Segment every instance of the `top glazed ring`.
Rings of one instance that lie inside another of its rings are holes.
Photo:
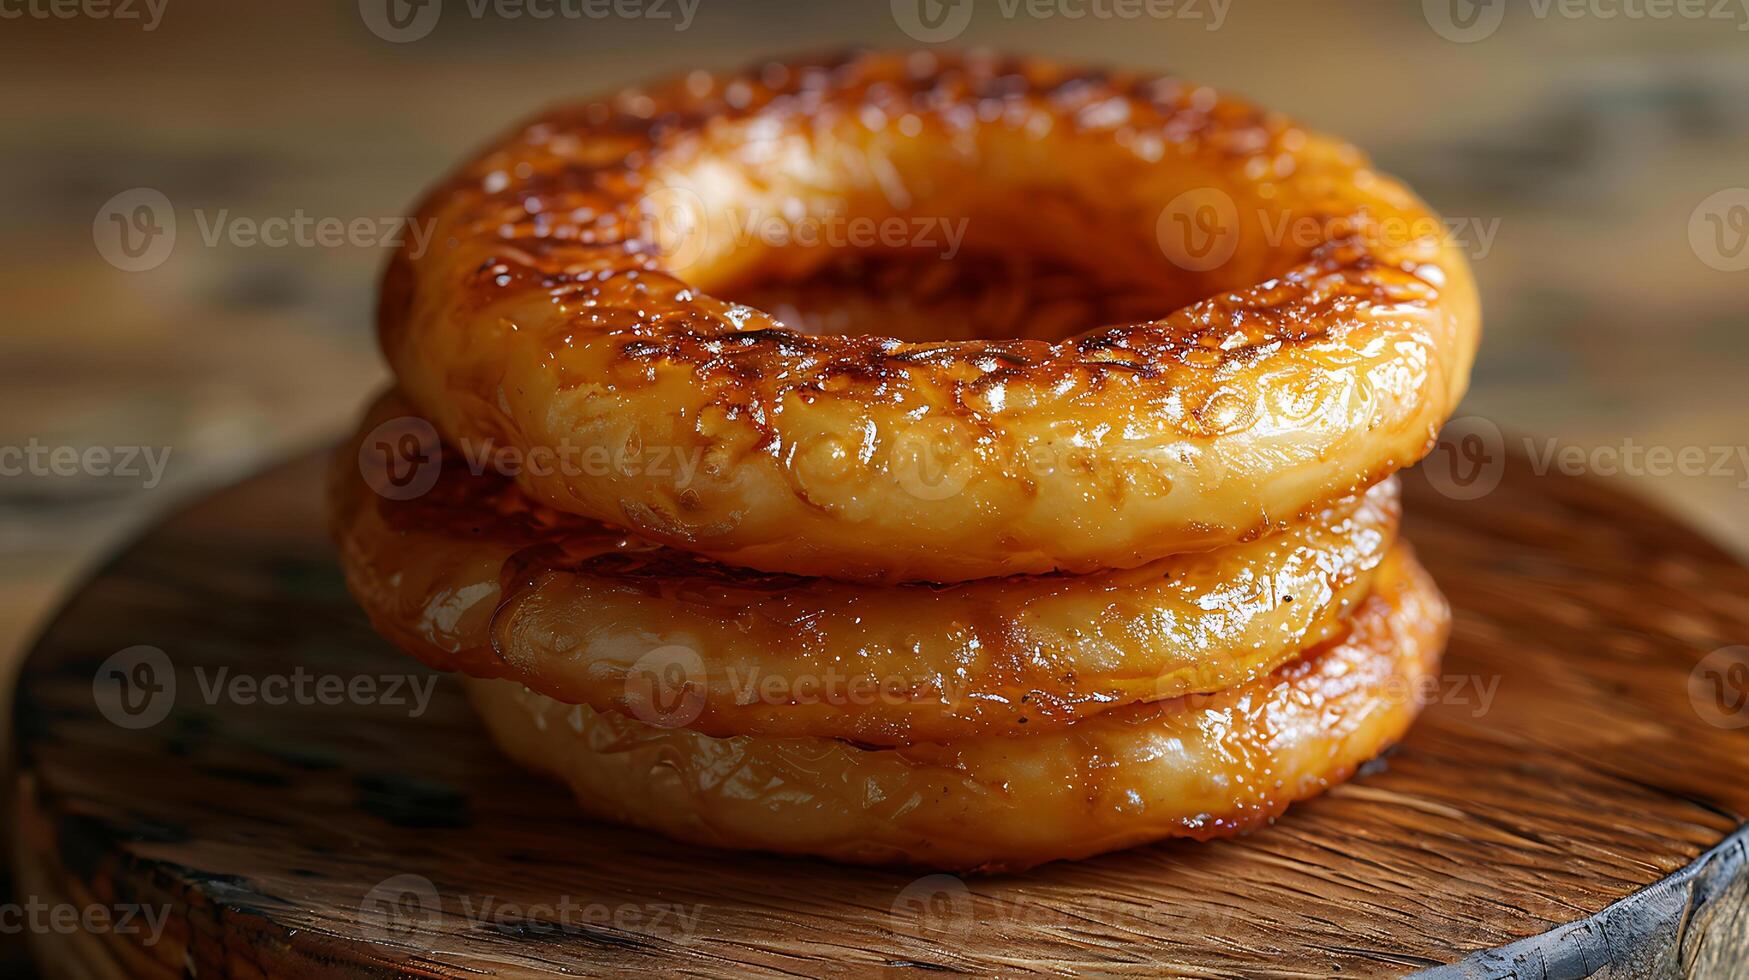
[[[543,114],[476,158],[421,204],[426,246],[403,245],[387,272],[380,309],[381,342],[405,394],[453,445],[511,461],[522,489],[549,506],[620,525],[654,540],[757,570],[879,581],[955,581],[1004,574],[1131,567],[1173,553],[1217,547],[1289,522],[1421,458],[1464,391],[1480,327],[1470,268],[1435,214],[1348,144],[1177,78],[1073,70],[1053,63],[971,55],[857,54],[683,78]],[[775,215],[793,229],[833,230],[848,221],[955,220],[966,254],[1015,255],[1075,272],[1102,293],[1131,297],[1153,317],[1051,338],[900,339],[879,328],[848,336],[803,333],[725,295],[816,274],[844,250],[841,236],[748,234]]]

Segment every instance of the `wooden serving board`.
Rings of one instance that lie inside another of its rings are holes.
[[[697,976],[1050,973],[1223,976],[1639,977],[1749,977],[1749,650],[1726,649],[1749,641],[1749,571],[1661,514],[1598,483],[1534,474],[1523,459],[1507,459],[1493,492],[1408,477],[1408,533],[1458,611],[1443,684],[1405,743],[1362,775],[1247,838],[1209,844],[1169,843],[1011,876],[959,878],[700,849],[577,818],[566,794],[504,764],[481,736],[451,679],[441,679],[418,717],[411,686],[433,682],[373,634],[346,595],[320,526],[320,461],[310,457],[218,494],[149,533],[95,576],[45,631],[21,677],[8,827],[20,894],[76,906],[141,907],[163,926],[155,943],[137,915],[134,929],[38,930],[34,940],[50,972],[67,975],[491,977],[644,971]],[[375,691],[322,704],[322,685],[360,676],[377,678]],[[276,679],[303,676],[306,695],[266,704]]]

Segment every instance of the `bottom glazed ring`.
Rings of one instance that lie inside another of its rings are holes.
[[[1406,547],[1399,544],[1381,567],[1372,596],[1357,610],[1346,633],[1258,680],[1214,694],[1133,705],[1037,735],[978,737],[879,750],[821,738],[711,737],[683,729],[658,729],[628,717],[553,700],[507,680],[467,679],[470,696],[493,739],[517,764],[568,783],[587,814],[714,846],[813,855],[854,863],[908,864],[947,870],[1014,870],[1057,859],[1078,858],[1168,837],[1214,838],[1238,833],[1271,820],[1289,805],[1339,782],[1402,737],[1421,704],[1420,693],[1435,674],[1450,619],[1446,603]]]

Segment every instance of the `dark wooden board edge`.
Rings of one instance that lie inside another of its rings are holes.
[[[1410,975],[1419,980],[1568,980],[1678,977],[1735,980],[1749,979],[1749,823],[1684,867],[1588,917]],[[364,944],[315,930],[286,927],[227,889],[184,879],[188,868],[135,855],[119,868],[113,851],[101,879],[108,890],[169,905],[185,928],[185,944],[217,944],[231,964],[252,975],[319,978],[334,971],[355,976],[448,978],[462,976],[444,964],[391,945]],[[0,765],[0,812],[7,816],[14,895],[26,886],[43,895],[90,899],[64,860],[68,846],[100,852],[103,842],[85,839],[95,827],[64,823],[39,805],[21,750],[30,712],[19,702],[27,685],[19,683],[9,719],[12,737]],[[112,935],[32,936],[33,953],[65,956],[58,970],[55,962],[38,962],[43,976],[103,977],[188,974],[127,939]],[[108,558],[89,567],[25,648],[33,651],[77,594],[112,569],[126,552],[145,543],[200,509],[210,495],[191,498],[167,509],[114,547]],[[1662,517],[1655,504],[1608,481],[1587,477],[1570,480],[1575,487],[1615,493]],[[1735,566],[1738,559],[1699,532],[1676,521],[1685,543]],[[216,490],[236,490],[271,478],[315,452],[267,466]],[[893,963],[884,974],[934,972],[939,966]],[[128,889],[128,878],[143,874],[146,887]],[[248,949],[238,949],[237,937],[249,936]]]
[[[1749,975],[1749,824],[1686,867],[1587,918],[1500,947],[1476,952],[1461,961],[1412,974],[1418,980],[1582,980],[1586,978],[1738,978]],[[217,942],[266,975],[316,976],[328,967],[367,975],[453,977],[442,965],[388,946],[360,949],[357,943],[337,943],[311,930],[287,929],[248,904],[230,901],[193,883],[186,890],[155,887],[150,898],[175,908],[174,920],[186,924],[188,945]],[[60,975],[46,962],[44,975],[114,976],[177,975],[175,969],[150,954],[116,935],[93,937],[47,935],[33,938],[34,951],[81,964],[79,970]],[[69,842],[48,840],[20,833],[16,886],[51,896],[69,896],[67,869],[54,857]],[[169,866],[142,868],[137,862],[125,875],[114,869],[104,879],[120,887],[132,875],[154,883],[175,880],[185,869]],[[53,818],[31,805],[32,794],[23,780],[13,782],[11,813],[21,824]],[[222,934],[235,929],[255,937],[247,951],[224,941]],[[38,828],[54,838],[71,828]],[[213,935],[198,936],[203,922],[213,929]]]
[[[1684,868],[1587,918],[1494,949],[1478,952],[1456,963],[1415,974],[1421,980],[1571,980],[1596,976],[1647,978],[1738,978],[1749,976],[1749,824]]]
[[[139,933],[37,930],[28,937],[41,977],[83,980],[195,977],[198,964],[221,964],[221,976],[316,980],[332,976],[450,980],[479,975],[478,971],[454,968],[392,944],[375,944],[306,928],[288,927],[268,913],[275,900],[220,876],[202,875],[181,864],[144,857],[115,846],[116,828],[99,822],[62,819],[43,806],[32,778],[23,774],[10,782],[5,805],[13,824],[10,843],[17,890],[50,904],[123,904],[164,908],[167,926],[157,944],[144,943]]]

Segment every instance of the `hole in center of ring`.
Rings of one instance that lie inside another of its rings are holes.
[[[716,296],[762,309],[788,327],[810,335],[889,336],[912,342],[1014,339],[1058,340],[1105,325],[1162,318],[1180,304],[1171,292],[1146,283],[1124,282],[1108,272],[1018,250],[963,249],[950,253],[920,246],[895,249],[836,249],[802,275],[769,268],[717,287]]]
[[[876,335],[916,342],[1019,339],[1058,340],[1104,326],[1147,322],[1285,267],[1289,254],[1242,221],[1225,160],[1207,154],[1159,162],[1141,160],[1104,134],[1067,134],[1059,146],[989,126],[966,138],[967,144],[861,133],[845,122],[827,132],[759,137],[743,130],[717,135],[710,149],[679,150],[653,170],[638,208],[639,232],[670,274],[710,295],[762,309],[790,328],[815,335]],[[1268,208],[1235,189],[1250,211],[1262,214]]]

